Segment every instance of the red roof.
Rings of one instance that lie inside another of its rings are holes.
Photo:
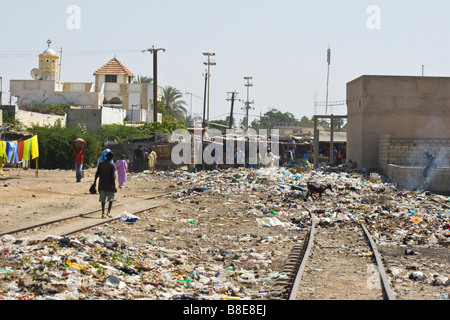
[[[128,76],[135,77],[135,75],[124,66],[118,59],[114,57],[114,58],[104,65],[101,68],[94,72],[94,75],[102,75],[100,74],[107,75],[116,75],[127,74]]]

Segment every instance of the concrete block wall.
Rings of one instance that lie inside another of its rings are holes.
[[[388,171],[389,155],[390,139],[390,135],[384,135],[379,138],[378,147],[378,167],[380,171],[381,172],[386,175]]]
[[[438,167],[446,168],[450,167],[450,139],[444,138],[393,138],[388,135],[380,136],[378,143],[379,163],[379,170],[384,174],[388,174],[387,167],[390,164],[408,167],[413,167],[415,166],[424,168],[426,165],[426,158],[423,151],[427,150],[435,155],[436,155],[436,162]]]

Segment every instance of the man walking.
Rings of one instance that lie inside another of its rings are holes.
[[[74,147],[73,151],[75,155],[75,163],[76,179],[76,183],[81,182],[82,176],[83,158],[85,151],[85,141],[80,138],[74,140]]]
[[[105,205],[108,200],[108,207],[107,216],[112,218],[111,213],[112,204],[114,199],[114,195],[117,191],[115,180],[115,166],[112,162],[114,155],[111,151],[106,155],[106,159],[99,164],[95,175],[94,186],[96,183],[98,177],[99,179],[99,183],[98,187],[99,193],[99,201],[101,202],[102,212],[102,218],[105,218]]]

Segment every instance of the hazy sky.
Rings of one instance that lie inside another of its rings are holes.
[[[202,52],[216,53],[212,60],[217,64],[211,67],[210,108],[210,120],[226,118],[230,109],[227,92],[236,91],[238,99],[247,100],[247,92],[244,77],[252,76],[249,101],[253,101],[250,120],[272,108],[292,113],[298,118],[314,115],[315,93],[319,102],[325,102],[327,83],[327,48],[331,48],[331,61],[329,77],[329,102],[346,100],[346,83],[365,74],[382,75],[422,75],[422,64],[425,76],[446,76],[450,73],[449,50],[450,42],[448,37],[450,6],[449,0],[392,0],[388,1],[340,0],[295,1],[291,0],[148,0],[42,1],[0,0],[0,76],[3,80],[3,102],[9,102],[9,79],[31,79],[30,70],[38,66],[38,55],[47,48],[46,40],[51,38],[53,50],[62,52],[61,81],[93,82],[95,71],[115,56],[136,75],[153,76],[152,54],[140,52],[151,47],[166,49],[158,53],[158,85],[175,87],[183,93],[192,92],[192,111],[200,116],[203,111],[204,77],[206,59]],[[345,105],[328,108],[328,114],[347,114]],[[235,103],[235,112],[243,114],[243,101]],[[185,95],[184,99],[190,108],[191,95]],[[319,107],[316,114],[325,114],[325,107]]]

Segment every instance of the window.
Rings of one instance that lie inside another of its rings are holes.
[[[112,82],[116,83],[117,81],[117,75],[105,75],[105,82]]]
[[[49,69],[50,67],[50,59],[46,59],[45,62],[45,69]]]
[[[40,63],[40,69],[44,68],[43,67],[43,61],[41,58]]]
[[[55,61],[53,58],[52,63],[52,68],[55,69]]]

